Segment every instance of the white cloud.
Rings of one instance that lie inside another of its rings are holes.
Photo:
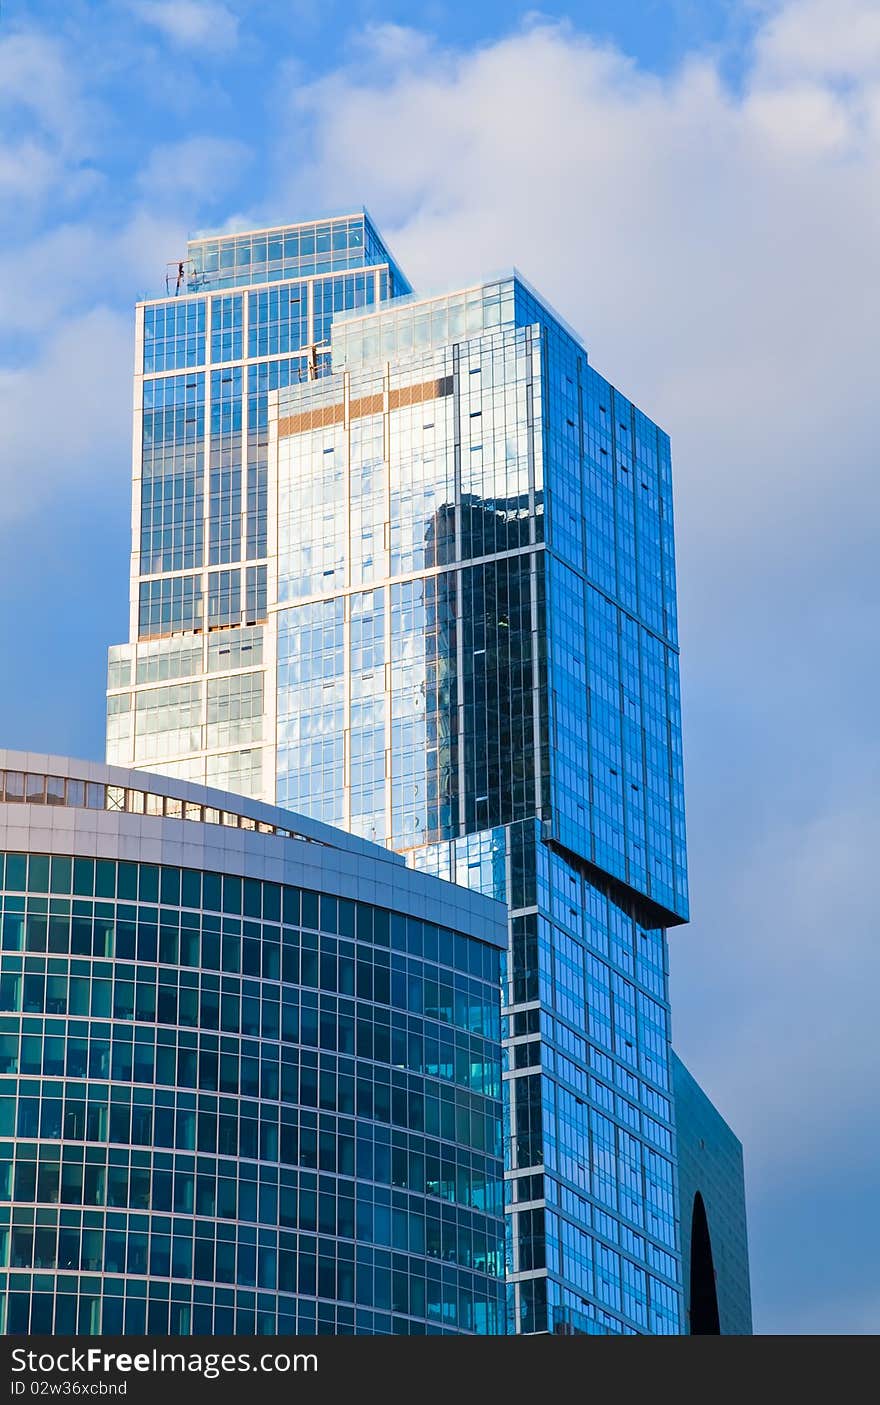
[[[136,178],[144,200],[153,206],[183,200],[191,202],[192,198],[210,191],[213,198],[217,198],[237,180],[251,157],[250,149],[241,141],[203,136],[193,136],[177,142],[159,145],[152,150],[145,166]]]
[[[163,290],[166,263],[183,257],[187,226],[242,170],[249,151],[240,141],[191,136],[151,150],[132,186],[124,214],[103,198],[108,186],[99,166],[114,154],[107,116],[83,96],[76,55],[42,33],[21,31],[0,40],[0,109],[8,136],[0,156],[0,210],[10,216],[0,259],[0,355],[0,413],[4,427],[0,491],[0,525],[32,515],[65,488],[88,493],[107,486],[128,492],[132,303],[135,297],[156,295]],[[181,36],[199,37],[197,21],[219,21],[212,38],[202,35],[206,46],[235,37],[224,7],[177,6]],[[30,199],[33,220],[21,219],[25,199]]]
[[[877,1038],[874,989],[880,966],[877,955],[873,896],[864,880],[880,842],[874,787],[829,801],[816,816],[773,805],[770,795],[737,814],[743,828],[701,800],[705,828],[692,849],[698,864],[699,921],[670,935],[679,1014],[687,1047],[697,1049],[696,1068],[710,1090],[718,1092],[745,1145],[751,1189],[755,1195],[776,1195],[794,1166],[821,1166],[829,1145],[846,1146],[846,1166],[852,1176],[874,1164],[877,1153],[876,1129],[865,1121],[865,1095],[876,1076]],[[740,756],[752,776],[755,768],[747,746]]]
[[[398,24],[389,22],[369,24],[362,33],[354,36],[353,47],[358,57],[365,55],[374,75],[381,66],[394,76],[398,76],[402,69],[410,69],[426,61],[436,63],[438,56],[429,36],[417,30]]]
[[[93,153],[96,108],[84,95],[75,69],[66,62],[64,52],[56,41],[36,32],[14,31],[0,37],[0,114],[5,132],[0,165],[0,221],[14,216],[19,227],[28,207],[50,195],[59,203],[85,191],[96,177],[86,164]]]
[[[389,79],[381,35],[379,72],[362,61],[294,92],[277,176],[292,208],[338,208],[362,191],[417,287],[428,289],[460,282],[515,262],[580,329],[596,364],[618,380],[675,432],[680,512],[691,529],[688,548],[717,558],[717,538],[764,559],[780,530],[812,552],[821,515],[823,553],[840,549],[852,523],[845,493],[875,492],[864,409],[870,390],[879,285],[872,276],[879,224],[875,192],[880,135],[870,148],[853,102],[837,106],[834,91],[796,75],[773,82],[747,74],[744,93],[732,91],[709,60],[686,62],[665,81],[639,70],[621,54],[560,25],[540,24],[505,40],[465,53],[435,52],[414,40],[396,48],[413,56]],[[859,445],[835,465],[835,492],[829,490],[827,453],[841,420]],[[351,141],[361,130],[371,133],[368,143]]]
[[[769,16],[759,31],[756,46],[757,67],[760,73],[780,78],[809,75],[832,80],[875,78],[880,74],[880,10],[869,0],[791,0]]]
[[[186,242],[185,226],[180,220],[162,217],[143,209],[135,211],[127,222],[119,227],[86,217],[58,225],[24,243],[12,256],[0,259],[0,301],[3,307],[3,331],[26,334],[31,338],[50,334],[57,325],[96,306],[119,304],[129,310],[133,297],[160,295],[166,262],[180,258]]]
[[[75,144],[81,136],[84,124],[85,108],[76,71],[67,64],[61,46],[54,40],[41,33],[24,31],[13,31],[0,38],[0,107],[7,114],[23,110],[33,115],[41,129],[69,146]]]
[[[32,139],[25,139],[15,146],[0,150],[0,197],[7,200],[32,200],[50,188],[57,174],[58,163],[48,150]]]
[[[0,465],[0,524],[24,519],[55,493],[99,491],[111,472],[127,483],[129,474],[127,459],[122,458],[130,425],[132,338],[130,319],[101,306],[59,325],[42,348],[38,359],[21,368],[0,370],[0,421],[4,426],[4,447]]]
[[[234,48],[238,39],[238,18],[229,7],[217,0],[140,0],[131,6],[134,13],[146,23],[158,29],[162,35],[177,47],[221,54]]]

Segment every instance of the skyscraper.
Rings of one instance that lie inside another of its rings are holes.
[[[268,805],[181,781],[81,761],[0,751],[0,1333],[29,1334],[497,1334],[504,1326],[504,1243],[499,968],[507,927],[502,905],[407,869],[397,854]]]
[[[268,395],[280,387],[321,374],[329,365],[329,329],[332,318],[343,309],[371,305],[410,289],[364,214],[188,243],[186,259],[173,264],[168,296],[136,306],[135,351],[130,645],[111,651],[108,707],[107,758],[269,799],[275,794],[271,754],[263,749],[264,676],[262,623],[266,620]],[[131,693],[129,684],[149,686]]]
[[[510,911],[510,954],[506,980],[512,1325],[523,1331],[680,1331],[681,1293],[677,1246],[665,927],[687,916],[669,445],[665,435],[591,367],[578,340],[517,276],[450,295],[340,318],[332,324],[333,375],[280,393],[270,452],[270,599],[277,604],[277,800],[390,844],[417,866],[506,898]]]
[[[677,1333],[683,1329],[665,929],[688,919],[669,438],[591,366],[581,341],[518,275],[423,301],[400,295],[404,283],[377,239],[373,301],[351,297],[325,324],[301,323],[298,372],[275,372],[294,347],[250,338],[266,295],[267,319],[278,316],[279,296],[246,291],[241,345],[263,356],[263,397],[252,417],[245,391],[253,369],[208,365],[214,342],[195,345],[192,371],[178,377],[194,408],[162,423],[164,466],[186,462],[187,424],[204,393],[218,469],[201,467],[203,535],[211,553],[226,510],[235,542],[249,543],[252,509],[223,508],[224,415],[256,429],[265,517],[257,566],[234,567],[230,597],[225,559],[159,576],[142,553],[133,582],[131,643],[111,651],[107,757],[240,788],[395,848],[414,866],[503,899],[509,908],[509,950],[505,981],[509,1329],[522,1332]],[[136,375],[135,496],[137,523],[170,372],[148,365],[143,341]],[[181,305],[226,298],[202,283]],[[329,329],[331,355],[302,347]],[[235,239],[218,241],[218,266]],[[230,373],[234,409],[223,408]]]
[[[752,1331],[751,1302],[742,1145],[680,1059],[673,1053],[672,1067],[676,1124],[676,1156],[678,1165],[682,1260],[687,1333],[694,1335],[750,1335]]]

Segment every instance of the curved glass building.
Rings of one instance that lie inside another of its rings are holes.
[[[388,850],[267,805],[163,777],[50,757],[0,752],[0,1282],[3,1331],[10,1333],[495,1333],[504,1330],[499,959],[507,936],[501,904],[408,868]]]

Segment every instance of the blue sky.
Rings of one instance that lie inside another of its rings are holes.
[[[509,4],[300,3],[296,0],[75,0],[13,4],[0,20],[0,671],[0,736],[4,745],[96,757],[102,754],[105,646],[127,636],[132,301],[162,291],[166,261],[180,257],[188,230],[277,222],[367,204],[415,285],[427,291],[515,263],[582,332],[593,362],[671,432],[675,460],[693,923],[671,935],[675,1044],[745,1142],[756,1328],[770,1332],[876,1332],[880,1327],[876,991],[880,974],[873,882],[878,845],[876,372],[880,147],[880,13],[875,0],[611,0],[541,9]]]

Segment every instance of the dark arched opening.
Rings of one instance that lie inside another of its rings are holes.
[[[690,1331],[692,1335],[720,1335],[720,1326],[715,1273],[708,1223],[702,1195],[697,1191],[694,1199],[691,1232],[690,1277]]]

